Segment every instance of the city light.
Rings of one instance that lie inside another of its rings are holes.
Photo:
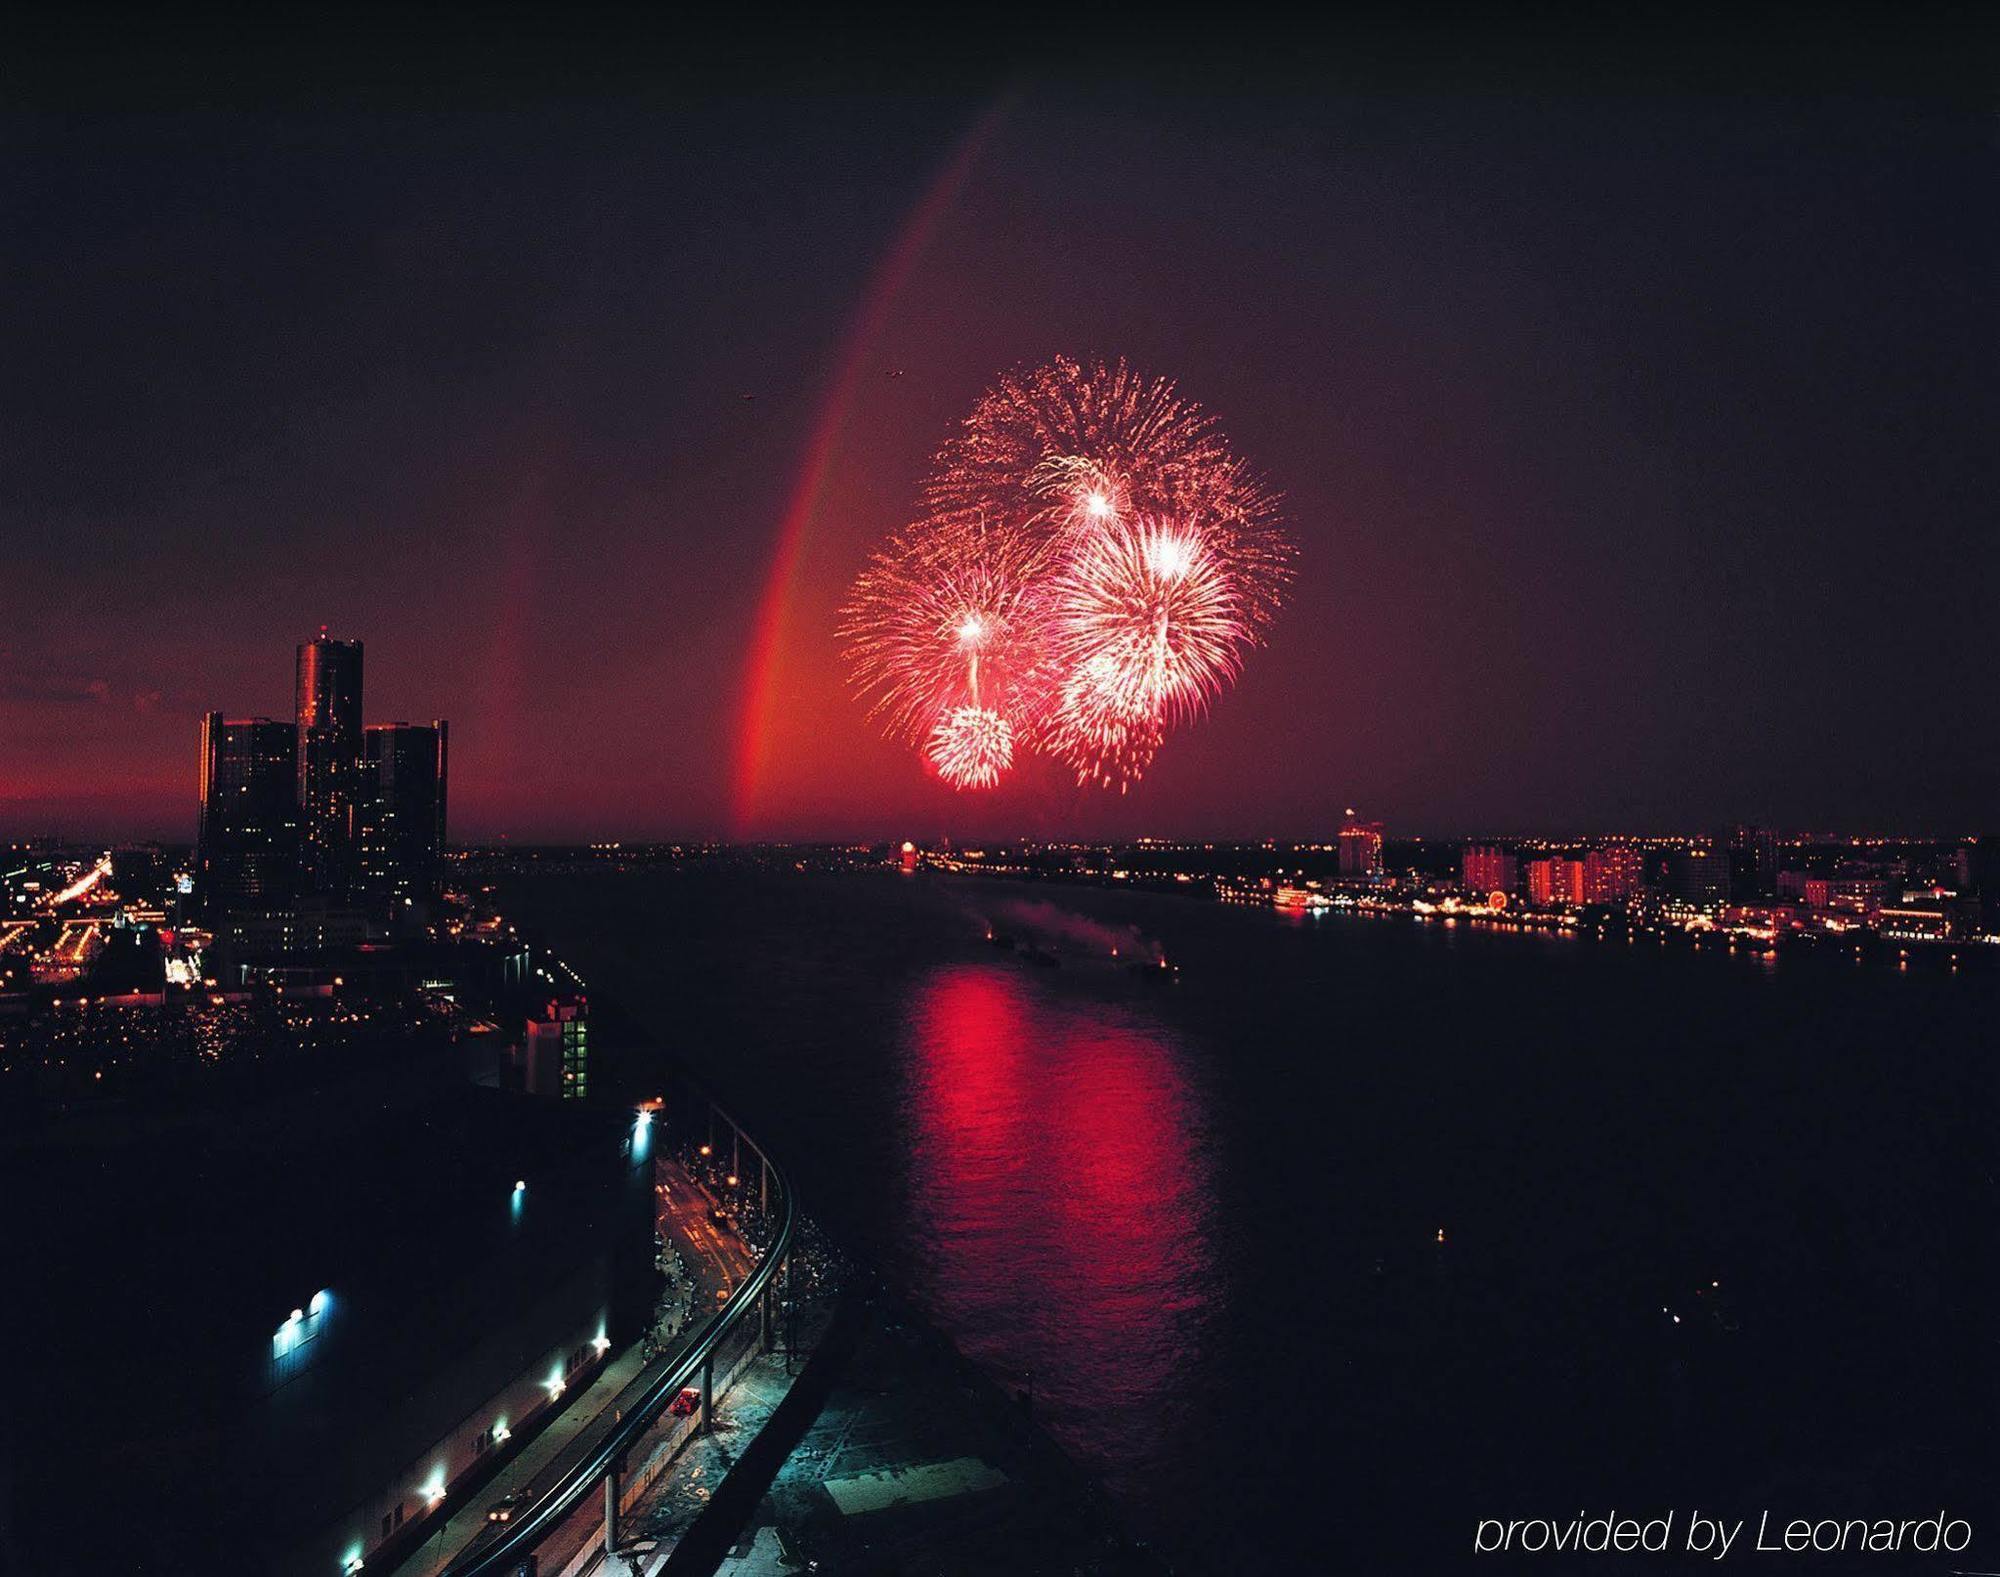
[[[310,1313],[314,1316],[318,1316],[324,1313],[330,1304],[331,1300],[331,1294],[329,1290],[323,1289],[314,1294],[308,1306]]]

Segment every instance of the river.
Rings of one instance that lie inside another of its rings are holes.
[[[1036,1414],[1112,1491],[1136,1529],[1186,1571],[1460,1569],[1479,1518],[1709,1510],[1741,1515],[1969,1515],[1981,1548],[1995,1548],[1992,1305],[1996,1259],[1995,974],[1763,959],[1377,919],[1292,917],[1166,895],[868,872],[693,867],[524,882],[508,895],[607,996],[698,1071],[788,1158],[808,1204],[997,1376],[1032,1393]],[[987,941],[989,929],[1054,954],[1057,967]]]

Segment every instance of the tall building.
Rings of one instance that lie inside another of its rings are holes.
[[[1614,903],[1638,893],[1643,885],[1644,861],[1637,851],[1625,846],[1616,845],[1588,851],[1584,858],[1584,903]]]
[[[1383,828],[1380,822],[1363,823],[1356,819],[1354,811],[1349,809],[1346,821],[1338,835],[1338,871],[1341,878],[1353,880],[1376,880],[1383,874]]]
[[[580,995],[566,994],[550,998],[526,1021],[523,1049],[525,1089],[528,1093],[556,1099],[589,1099],[587,999]]]
[[[435,897],[446,830],[448,729],[444,721],[425,724],[396,723],[369,725],[363,730],[360,769],[354,800],[354,869],[358,893],[379,909],[421,903]]]
[[[1669,889],[1672,895],[1688,905],[1699,908],[1715,908],[1726,902],[1730,891],[1731,862],[1726,850],[1697,846],[1673,852],[1668,867]]]
[[[1776,837],[1770,830],[1749,825],[1738,825],[1730,829],[1727,839],[1731,896],[1740,901],[1775,896],[1778,870]]]
[[[1518,881],[1518,866],[1514,855],[1496,846],[1467,845],[1461,853],[1461,883],[1468,893],[1483,897],[1495,892],[1512,895]]]
[[[334,639],[323,633],[297,647],[296,659],[296,788],[307,879],[313,888],[323,893],[342,894],[354,880],[352,834],[362,748],[363,643]]]
[[[297,731],[289,724],[265,718],[230,720],[212,711],[203,720],[199,823],[196,877],[202,904],[211,915],[272,910],[289,904],[296,894],[300,864],[300,820],[296,797]]]
[[[1530,902],[1539,907],[1577,906],[1585,902],[1585,865],[1583,861],[1562,856],[1532,860],[1527,867],[1527,883]]]

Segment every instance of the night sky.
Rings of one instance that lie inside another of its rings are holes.
[[[581,14],[413,32],[388,15],[241,29],[100,19],[20,29],[0,83],[0,832],[192,837],[199,713],[289,715],[293,643],[320,627],[366,640],[369,718],[450,718],[455,836],[1324,834],[1347,804],[1408,832],[1696,829],[1745,818],[1796,829],[1990,831],[2000,820],[1994,619],[1999,604],[1994,36],[1970,11],[1905,9],[1734,32],[1689,21],[1608,37],[1549,22],[1228,38],[1134,45],[1026,23],[1017,37],[722,39]],[[1126,798],[1082,793],[1051,767],[984,798],[946,792],[846,694],[834,610],[876,539],[908,518],[927,459],[996,372],[1063,352],[1125,358],[1176,378],[1287,496],[1300,572],[1267,650]]]

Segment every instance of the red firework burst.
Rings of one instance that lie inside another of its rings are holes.
[[[840,626],[856,688],[871,699],[871,715],[883,715],[887,729],[915,743],[926,739],[951,712],[962,707],[994,706],[1016,715],[1029,704],[1024,691],[1036,665],[1034,620],[1028,605],[1041,549],[1023,532],[925,523],[897,535],[856,581]]]
[[[1084,780],[1123,785],[1143,775],[1169,726],[1192,719],[1239,670],[1244,646],[1252,638],[1243,603],[1244,588],[1198,526],[1143,518],[1127,520],[1110,513],[1074,536],[1046,592],[1045,630],[1049,660],[1061,678],[1046,741]]]
[[[1211,418],[1162,379],[1144,377],[1127,367],[1059,359],[1047,367],[1002,378],[944,449],[925,488],[926,518],[892,540],[857,581],[841,627],[858,686],[894,731],[920,743],[944,780],[962,787],[989,787],[1009,767],[1017,744],[1063,759],[1082,781],[1127,787],[1148,767],[1170,727],[1191,720],[1233,679],[1277,607],[1291,551],[1276,522],[1276,501],[1229,449]]]
[[[1006,719],[987,707],[965,706],[954,708],[935,725],[925,752],[941,778],[956,788],[992,788],[1013,761],[1013,731]]]

